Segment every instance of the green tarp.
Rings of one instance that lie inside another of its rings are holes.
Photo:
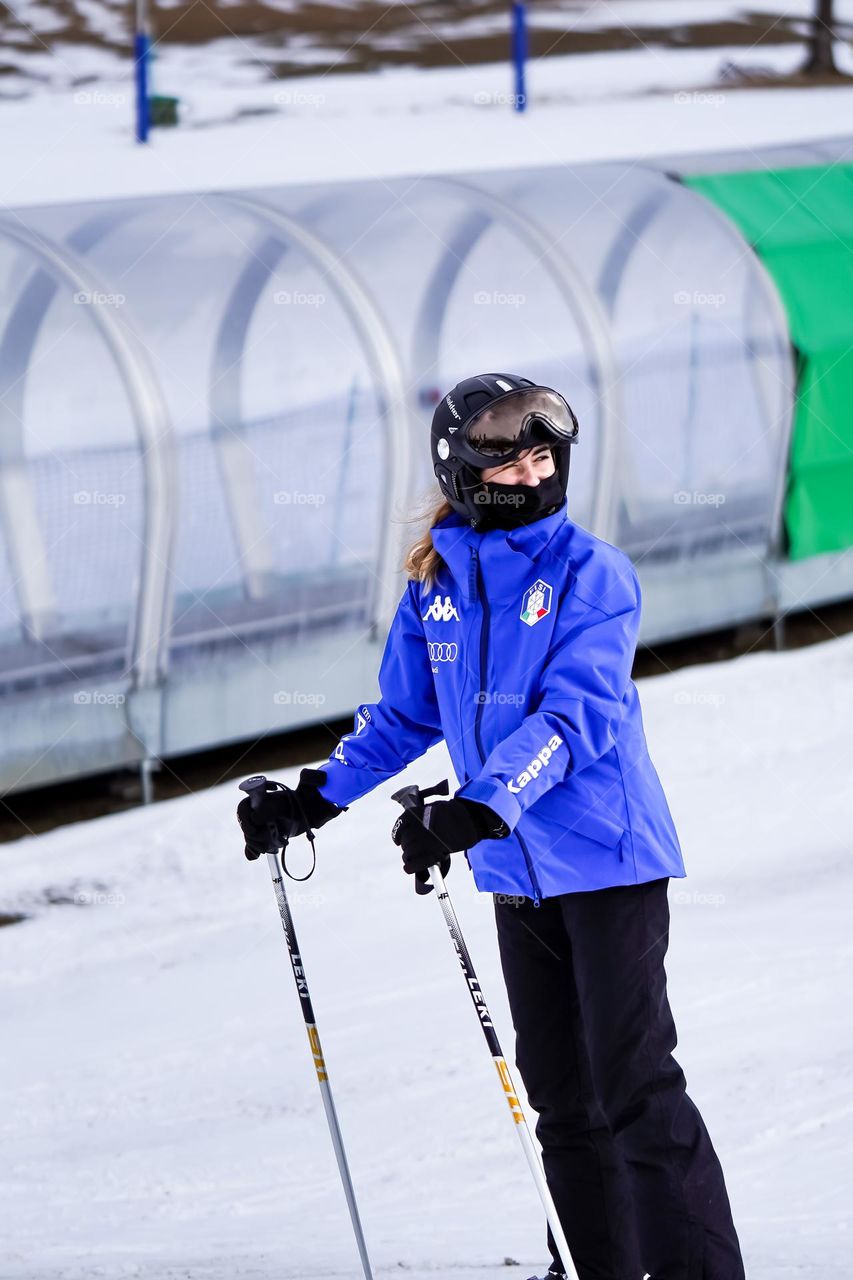
[[[791,559],[853,547],[853,165],[832,165],[684,177],[684,183],[714,203],[735,222],[774,278],[787,312],[791,338],[797,353],[798,386],[784,515]]]

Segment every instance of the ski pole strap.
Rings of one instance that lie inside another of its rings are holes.
[[[311,828],[301,801],[295,790],[273,780],[268,780],[264,775],[256,775],[239,784],[240,789],[247,793],[253,808],[257,808],[263,794],[271,790],[288,791],[294,796],[312,851],[312,866],[304,877],[294,876],[288,869],[286,863],[286,854],[289,838],[285,837],[281,843],[273,823],[267,823],[269,842],[268,852],[277,854],[280,847],[282,870],[287,877],[296,882],[304,882],[312,876],[316,868],[317,859],[315,843],[315,833]]]
[[[274,784],[282,791],[289,791],[296,801],[296,807],[300,813],[300,817],[305,824],[305,834],[311,848],[311,870],[304,876],[296,876],[287,869],[287,847],[289,843],[288,836],[284,837],[284,843],[282,847],[282,869],[287,878],[300,884],[313,876],[316,869],[316,848],[314,844],[314,834],[306,817],[302,802],[292,787],[284,786],[284,782],[278,782]]]
[[[312,850],[312,864],[310,869],[307,874],[301,877],[295,875],[289,871],[286,861],[286,854],[288,841],[286,838],[281,849],[281,863],[284,874],[293,881],[299,883],[306,881],[313,875],[316,868],[316,852],[313,837],[309,835],[309,840]]]

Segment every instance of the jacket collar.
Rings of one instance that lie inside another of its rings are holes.
[[[433,526],[431,532],[434,547],[445,562],[454,578],[467,595],[469,590],[470,570],[473,549],[488,540],[490,554],[525,557],[531,564],[536,564],[556,535],[569,524],[566,499],[560,509],[549,516],[513,530],[491,530],[484,533],[476,531],[455,511]]]

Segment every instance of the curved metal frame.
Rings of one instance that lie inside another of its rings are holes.
[[[41,319],[56,291],[56,278],[43,268],[35,270],[16,300],[0,340],[0,514],[23,633],[39,641],[57,624],[53,588],[41,528],[24,452],[24,433],[23,424],[25,380]]]
[[[685,185],[670,173],[664,173],[658,169],[640,165],[640,170],[655,179],[655,188],[640,202],[638,210],[642,228],[649,226],[677,191],[692,202],[700,204],[705,215],[715,222],[727,239],[735,244],[742,256],[749,255],[757,269],[757,276],[775,320],[776,330],[783,342],[787,341],[789,350],[789,394],[787,408],[787,418],[782,427],[782,446],[768,525],[769,530],[768,547],[770,552],[778,552],[781,545],[779,528],[787,473],[787,462],[793,418],[795,383],[792,351],[786,313],[773,279],[738,227],[715,205]],[[626,270],[632,254],[626,253],[619,260],[615,256],[616,245],[625,239],[621,236],[608,253],[600,275],[601,280],[608,279],[607,302],[609,315],[613,314]],[[632,225],[631,230],[636,235],[636,227]]]
[[[0,385],[7,389],[0,399],[0,441],[4,454],[0,482],[2,493],[0,511],[18,593],[22,630],[38,640],[57,623],[46,553],[23,455],[23,427],[26,381],[32,356],[41,327],[61,281],[43,267],[34,271],[15,300],[0,341]],[[106,219],[103,214],[94,216],[67,240],[73,249],[83,251],[103,236]],[[6,451],[6,441],[14,441],[14,447]]]
[[[398,549],[392,534],[392,517],[397,503],[405,501],[408,492],[411,462],[409,421],[403,367],[399,354],[377,305],[349,266],[323,240],[290,215],[254,197],[215,192],[217,201],[238,209],[251,216],[283,238],[285,249],[290,242],[298,245],[332,287],[361,340],[382,407],[381,420],[387,435],[387,446],[383,451],[384,465],[382,539],[378,562],[377,583],[369,603],[373,628],[380,631],[392,620],[398,597],[396,574]],[[245,465],[245,451],[231,450],[229,445],[228,480],[234,510],[245,512],[251,491]],[[213,369],[211,396],[218,395],[224,414],[224,424],[239,395],[240,357],[217,382]],[[254,580],[261,588],[269,565],[255,559]],[[244,341],[253,309],[244,308],[240,321]],[[253,535],[253,525],[249,523],[237,527],[238,536],[244,539]],[[233,306],[239,299],[239,281],[232,294]],[[225,424],[222,435],[234,439]],[[221,329],[218,350],[222,349]],[[243,461],[233,455],[242,453]]]
[[[602,311],[614,367],[617,371],[616,383],[619,387],[619,406],[621,413],[618,426],[619,448],[611,447],[605,456],[604,469],[609,468],[610,480],[607,533],[601,535],[608,541],[616,543],[619,537],[620,509],[630,502],[630,491],[626,485],[626,459],[630,459],[630,451],[623,446],[627,422],[621,387],[624,376],[613,335],[611,319],[622,274],[643,229],[656,215],[666,194],[666,179],[654,170],[642,170],[650,176],[659,177],[659,183],[652,191],[639,199],[630,213],[634,220],[629,224],[623,220],[622,232],[616,235],[604,257],[596,282],[591,291]],[[640,166],[627,165],[618,161],[602,161],[585,166],[599,171],[606,168],[625,175]],[[619,216],[613,212],[614,221],[620,222]]]
[[[166,656],[163,643],[169,590],[169,570],[176,526],[176,472],[174,462],[174,438],[167,406],[143,344],[118,313],[94,305],[90,313],[105,342],[126,392],[142,449],[142,465],[145,479],[142,564],[139,592],[132,602],[128,663],[135,688],[158,683]],[[32,545],[20,546],[21,529],[12,526],[20,512],[25,512],[24,535],[29,536],[28,508],[34,514],[28,480],[23,473],[23,432],[17,435],[16,468],[11,493],[4,491],[0,508],[15,569],[20,572],[22,619],[37,638],[43,634],[51,612],[49,580],[32,580]],[[77,292],[109,292],[96,275],[72,253],[17,222],[13,224],[4,219],[0,221],[0,234],[37,258],[47,276]],[[52,296],[43,291],[40,306],[28,319],[32,328],[26,349],[30,351]],[[16,371],[10,361],[10,346],[4,341],[6,368],[0,367],[0,376]],[[23,396],[22,375],[17,378]],[[12,508],[5,506],[11,495]]]
[[[653,222],[661,208],[671,196],[667,179],[653,170],[642,171],[659,179],[655,187],[639,200],[631,211],[632,221],[624,224],[621,233],[617,234],[606,253],[600,272],[597,292],[602,299],[609,317],[614,313],[627,265],[637,248],[637,240],[641,239],[643,231]]]
[[[605,255],[598,277],[596,292],[602,299],[608,318],[608,332],[615,333],[612,321],[625,272],[645,229],[652,223],[671,195],[666,178],[653,169],[644,171],[658,180],[652,189],[640,197],[630,212],[631,222],[625,222],[620,233],[616,235]],[[619,492],[624,511],[630,511],[632,490],[628,480],[634,470],[631,449],[626,448],[620,451],[619,468],[620,481]],[[621,530],[615,520],[610,541],[619,542]],[[625,166],[601,166],[595,167],[617,167],[626,172]],[[615,335],[612,342],[616,348]],[[624,375],[620,373],[620,382]]]
[[[245,589],[250,599],[261,599],[271,591],[276,568],[272,545],[264,527],[256,497],[252,461],[243,443],[243,422],[241,407],[244,348],[255,309],[266,286],[286,251],[286,244],[281,235],[268,235],[248,258],[231,290],[221,314],[210,365],[208,396],[210,431],[230,519],[235,545],[239,550]]]
[[[612,536],[616,513],[616,474],[622,418],[617,364],[605,317],[598,299],[564,251],[555,247],[552,238],[536,220],[512,206],[507,200],[463,179],[430,176],[421,182],[467,198],[468,206],[480,207],[480,226],[472,220],[444,252],[426,288],[416,322],[413,344],[414,369],[435,368],[442,320],[456,276],[479,238],[492,222],[504,223],[547,266],[575,321],[588,361],[598,380],[598,401],[600,405],[601,459],[591,522],[593,529],[607,541]]]
[[[797,392],[794,348],[786,311],[774,279],[755,250],[734,222],[715,204],[682,183],[676,183],[688,199],[700,203],[706,214],[716,223],[727,238],[737,245],[743,256],[749,256],[757,272],[757,277],[763,286],[771,313],[775,316],[777,331],[787,348],[789,381],[780,433],[780,447],[777,458],[777,471],[769,523],[770,536],[768,550],[771,555],[781,556],[783,537],[782,519]],[[776,599],[777,590],[771,592]]]

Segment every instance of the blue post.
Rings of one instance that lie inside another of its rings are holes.
[[[148,74],[151,42],[149,34],[143,30],[139,30],[135,33],[134,44],[134,66],[136,97],[136,140],[141,143],[147,142],[150,124],[150,112]]]
[[[512,53],[514,68],[515,89],[514,96],[514,110],[519,111],[525,111],[527,101],[525,83],[525,67],[527,56],[527,42],[526,5],[523,0],[514,0],[512,7]]]

